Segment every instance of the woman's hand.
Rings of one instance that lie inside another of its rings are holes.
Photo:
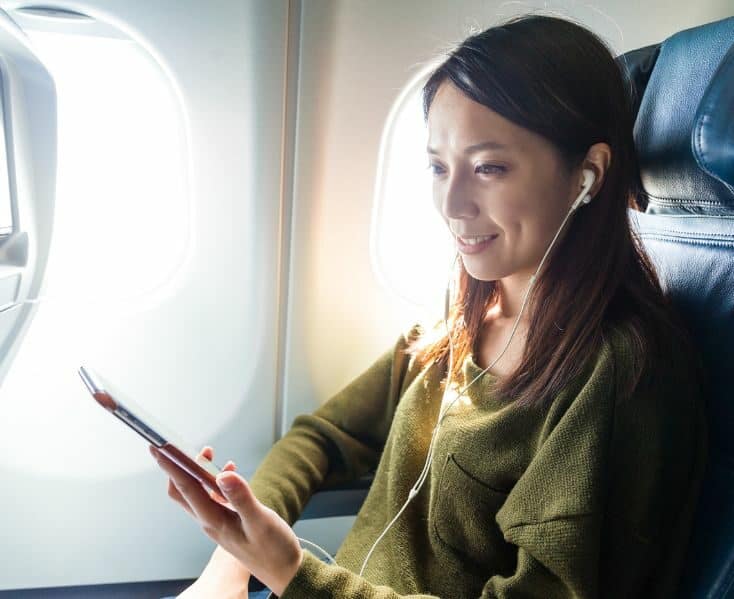
[[[151,446],[150,450],[160,466],[169,476],[169,495],[187,511],[200,525],[206,534],[228,553],[240,561],[244,567],[266,585],[277,595],[281,594],[295,574],[301,564],[303,553],[297,538],[291,527],[272,510],[259,502],[244,479],[230,468],[217,476],[217,484],[233,509],[224,506],[205,490],[199,482]],[[231,487],[224,484],[232,482]]]
[[[201,574],[196,581],[176,597],[180,599],[210,599],[214,597],[218,599],[248,599],[248,588],[251,574],[240,561],[232,556],[220,546],[216,546],[209,561]],[[169,479],[168,493],[171,498],[186,509],[190,509],[188,505],[178,491],[173,482]],[[210,447],[206,447],[197,455],[197,461],[203,458],[213,461],[213,451]],[[235,471],[236,465],[229,460],[222,470]],[[211,492],[210,496],[217,501],[217,496]]]

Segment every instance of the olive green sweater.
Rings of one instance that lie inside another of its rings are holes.
[[[336,556],[337,565],[325,563],[306,549],[300,569],[282,594],[281,599],[436,597],[444,599],[521,598],[672,597],[679,579],[707,454],[707,435],[701,395],[684,355],[671,346],[669,355],[656,357],[654,384],[621,398],[620,382],[630,368],[629,340],[616,328],[578,380],[562,391],[545,410],[499,403],[489,387],[494,376],[487,372],[467,391],[469,401],[456,401],[441,425],[428,478],[421,489],[375,549],[361,578],[358,574],[369,549],[403,505],[424,464],[442,398],[438,385],[446,370],[433,365],[422,369],[402,350],[419,330],[416,325],[351,383],[310,414],[296,417],[289,432],[273,446],[249,482],[259,500],[293,525],[314,492],[378,469],[368,495]],[[462,366],[465,379],[470,382],[481,370],[470,355]],[[675,351],[684,361],[673,367]]]

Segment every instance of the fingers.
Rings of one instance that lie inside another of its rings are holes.
[[[156,459],[159,465],[169,476],[180,496],[189,506],[193,515],[200,523],[206,534],[216,541],[219,534],[233,525],[235,519],[239,522],[239,517],[230,510],[222,510],[221,506],[211,501],[209,494],[198,481],[181,469],[174,463],[153,448],[151,452]]]
[[[168,493],[169,497],[178,503],[194,518],[194,514],[188,503],[185,499],[180,493],[171,479],[169,477],[168,482]]]
[[[222,505],[227,505],[228,501],[218,492],[207,489],[210,498],[218,503]],[[228,461],[225,465],[221,470],[221,472],[225,472],[236,471],[236,466],[234,462]]]
[[[197,459],[204,458],[210,461],[214,460],[213,459],[214,454],[213,450],[214,449],[209,446],[205,446],[200,452],[197,457]]]
[[[215,492],[216,491],[208,490],[208,492],[210,499],[220,504],[221,505],[225,505],[227,502],[220,494]]]
[[[197,461],[205,459],[211,462],[213,459],[214,454],[213,449],[209,446],[205,446],[199,453],[197,456]],[[219,494],[211,490],[207,489],[209,497],[214,501],[223,505],[228,502]],[[228,461],[226,465],[222,469],[222,471],[231,471],[236,470],[236,466],[233,461]]]
[[[209,446],[204,446],[197,456],[197,460],[203,458],[209,461],[213,461],[214,453],[213,449]],[[236,464],[230,460],[222,469],[222,471],[232,471],[236,470]]]
[[[168,479],[168,496],[180,505],[193,517],[197,517],[190,503],[181,492],[172,478]],[[233,509],[230,503],[218,492],[210,490],[206,487],[201,487],[212,501],[226,507],[232,511]],[[205,459],[211,462],[214,456],[214,449],[210,446],[204,446],[197,456],[197,460]],[[226,472],[236,471],[237,466],[234,461],[229,460],[221,470],[222,472]]]
[[[217,483],[230,503],[244,520],[251,514],[259,510],[260,503],[252,492],[247,481],[235,472],[234,474],[224,475],[220,474],[217,478]]]

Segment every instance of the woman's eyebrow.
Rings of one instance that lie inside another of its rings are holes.
[[[510,150],[509,146],[500,143],[495,141],[490,140],[469,146],[464,149],[464,154],[470,154],[481,150],[488,149],[495,149]],[[429,146],[426,147],[427,153],[436,155],[438,154],[437,150]]]

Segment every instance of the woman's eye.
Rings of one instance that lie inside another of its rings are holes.
[[[443,169],[438,165],[432,163],[427,166],[427,169],[431,171],[433,175],[436,175],[441,173]]]
[[[489,164],[481,164],[476,167],[476,172],[483,174],[490,174],[494,173],[503,172],[506,170],[504,166]]]
[[[475,172],[488,175],[495,173],[500,173],[506,171],[506,167],[498,165],[488,164],[481,164],[476,167]],[[432,163],[427,166],[427,169],[431,171],[433,175],[438,175],[443,173],[444,169],[440,166]]]

